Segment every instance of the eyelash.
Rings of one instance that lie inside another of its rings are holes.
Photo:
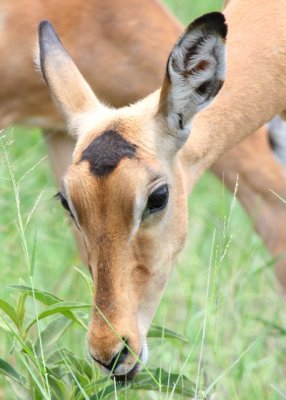
[[[59,192],[53,197],[56,199],[60,201],[62,206],[65,210],[69,212],[71,218],[74,219],[74,217],[71,211],[67,201],[66,199],[61,192]]]

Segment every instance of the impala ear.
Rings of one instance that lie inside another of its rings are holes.
[[[99,102],[92,90],[63,46],[52,24],[47,21],[42,21],[39,26],[39,53],[40,69],[54,99],[67,120],[69,124],[76,114],[83,113],[97,106]]]
[[[161,91],[157,116],[163,125],[163,129],[172,135],[176,141],[177,149],[185,142],[189,135],[191,126],[190,124],[192,119],[196,113],[208,105],[214,98],[221,88],[225,78],[225,40],[227,32],[227,26],[223,14],[216,12],[205,15],[197,19],[188,26],[172,50],[167,63],[166,73]]]

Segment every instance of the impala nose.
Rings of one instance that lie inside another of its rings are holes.
[[[109,363],[102,362],[101,360],[92,354],[91,355],[92,357],[96,362],[107,370],[113,372],[111,373],[116,373],[123,369],[122,367],[129,354],[127,339],[123,339],[124,343],[120,351],[116,354],[114,356]]]
[[[109,371],[115,372],[118,367],[122,364],[123,364],[126,359],[128,356],[129,352],[125,344],[124,344],[122,348],[112,359],[109,364],[105,364],[93,356],[92,357],[96,362],[105,368]]]

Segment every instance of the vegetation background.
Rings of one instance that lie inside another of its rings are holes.
[[[272,270],[273,262],[260,240],[255,234],[251,223],[235,199],[210,173],[206,173],[194,190],[189,201],[189,234],[185,249],[173,274],[156,315],[154,323],[174,330],[187,338],[188,342],[163,338],[149,339],[150,359],[148,365],[149,369],[161,367],[170,372],[182,373],[200,386],[216,393],[216,399],[263,400],[273,400],[286,399],[286,308],[279,292],[279,287]],[[40,130],[15,127],[5,131],[0,143],[0,297],[15,307],[19,297],[19,290],[13,289],[8,285],[20,283],[50,292],[61,298],[82,303],[90,303],[91,295],[79,270],[87,272],[85,267],[81,265],[69,227],[70,221],[58,203],[52,199],[56,189],[46,155],[46,149]],[[17,338],[7,315],[0,311],[0,358],[8,362],[20,373],[27,377],[29,369],[19,352]],[[222,1],[218,0],[166,0],[167,5],[185,24],[207,11],[220,9]],[[74,322],[56,345],[63,346],[75,355],[86,359],[86,331]],[[154,391],[126,390],[122,393],[112,393],[110,398],[139,399],[183,398],[181,394],[159,393]],[[12,379],[0,375],[0,397],[6,400],[25,397],[11,389]],[[23,323],[34,318],[41,308],[40,304],[25,298],[26,308]],[[32,274],[25,257],[25,245],[32,256]],[[44,329],[49,319],[39,322],[38,329]],[[34,398],[45,398],[46,396],[34,390]],[[36,328],[31,334],[31,340],[38,335]],[[71,391],[65,398],[75,398]],[[0,372],[6,370],[0,362]],[[81,392],[78,398],[86,398]]]

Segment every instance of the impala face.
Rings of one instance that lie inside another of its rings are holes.
[[[178,152],[189,137],[192,117],[213,99],[222,85],[225,73],[224,41],[226,34],[225,18],[219,13],[212,13],[198,19],[189,26],[175,45],[168,60],[166,74],[161,89],[136,104],[120,109],[111,109],[100,103],[61,44],[51,24],[45,21],[40,24],[40,62],[42,73],[56,102],[66,118],[70,133],[77,137],[73,161],[62,180],[62,186],[59,194],[62,204],[69,212],[84,239],[88,255],[88,262],[94,285],[93,311],[88,335],[89,349],[92,358],[106,371],[120,378],[132,378],[147,360],[148,355],[146,337],[155,311],[177,256],[184,243],[187,227],[187,199],[186,184]]]

